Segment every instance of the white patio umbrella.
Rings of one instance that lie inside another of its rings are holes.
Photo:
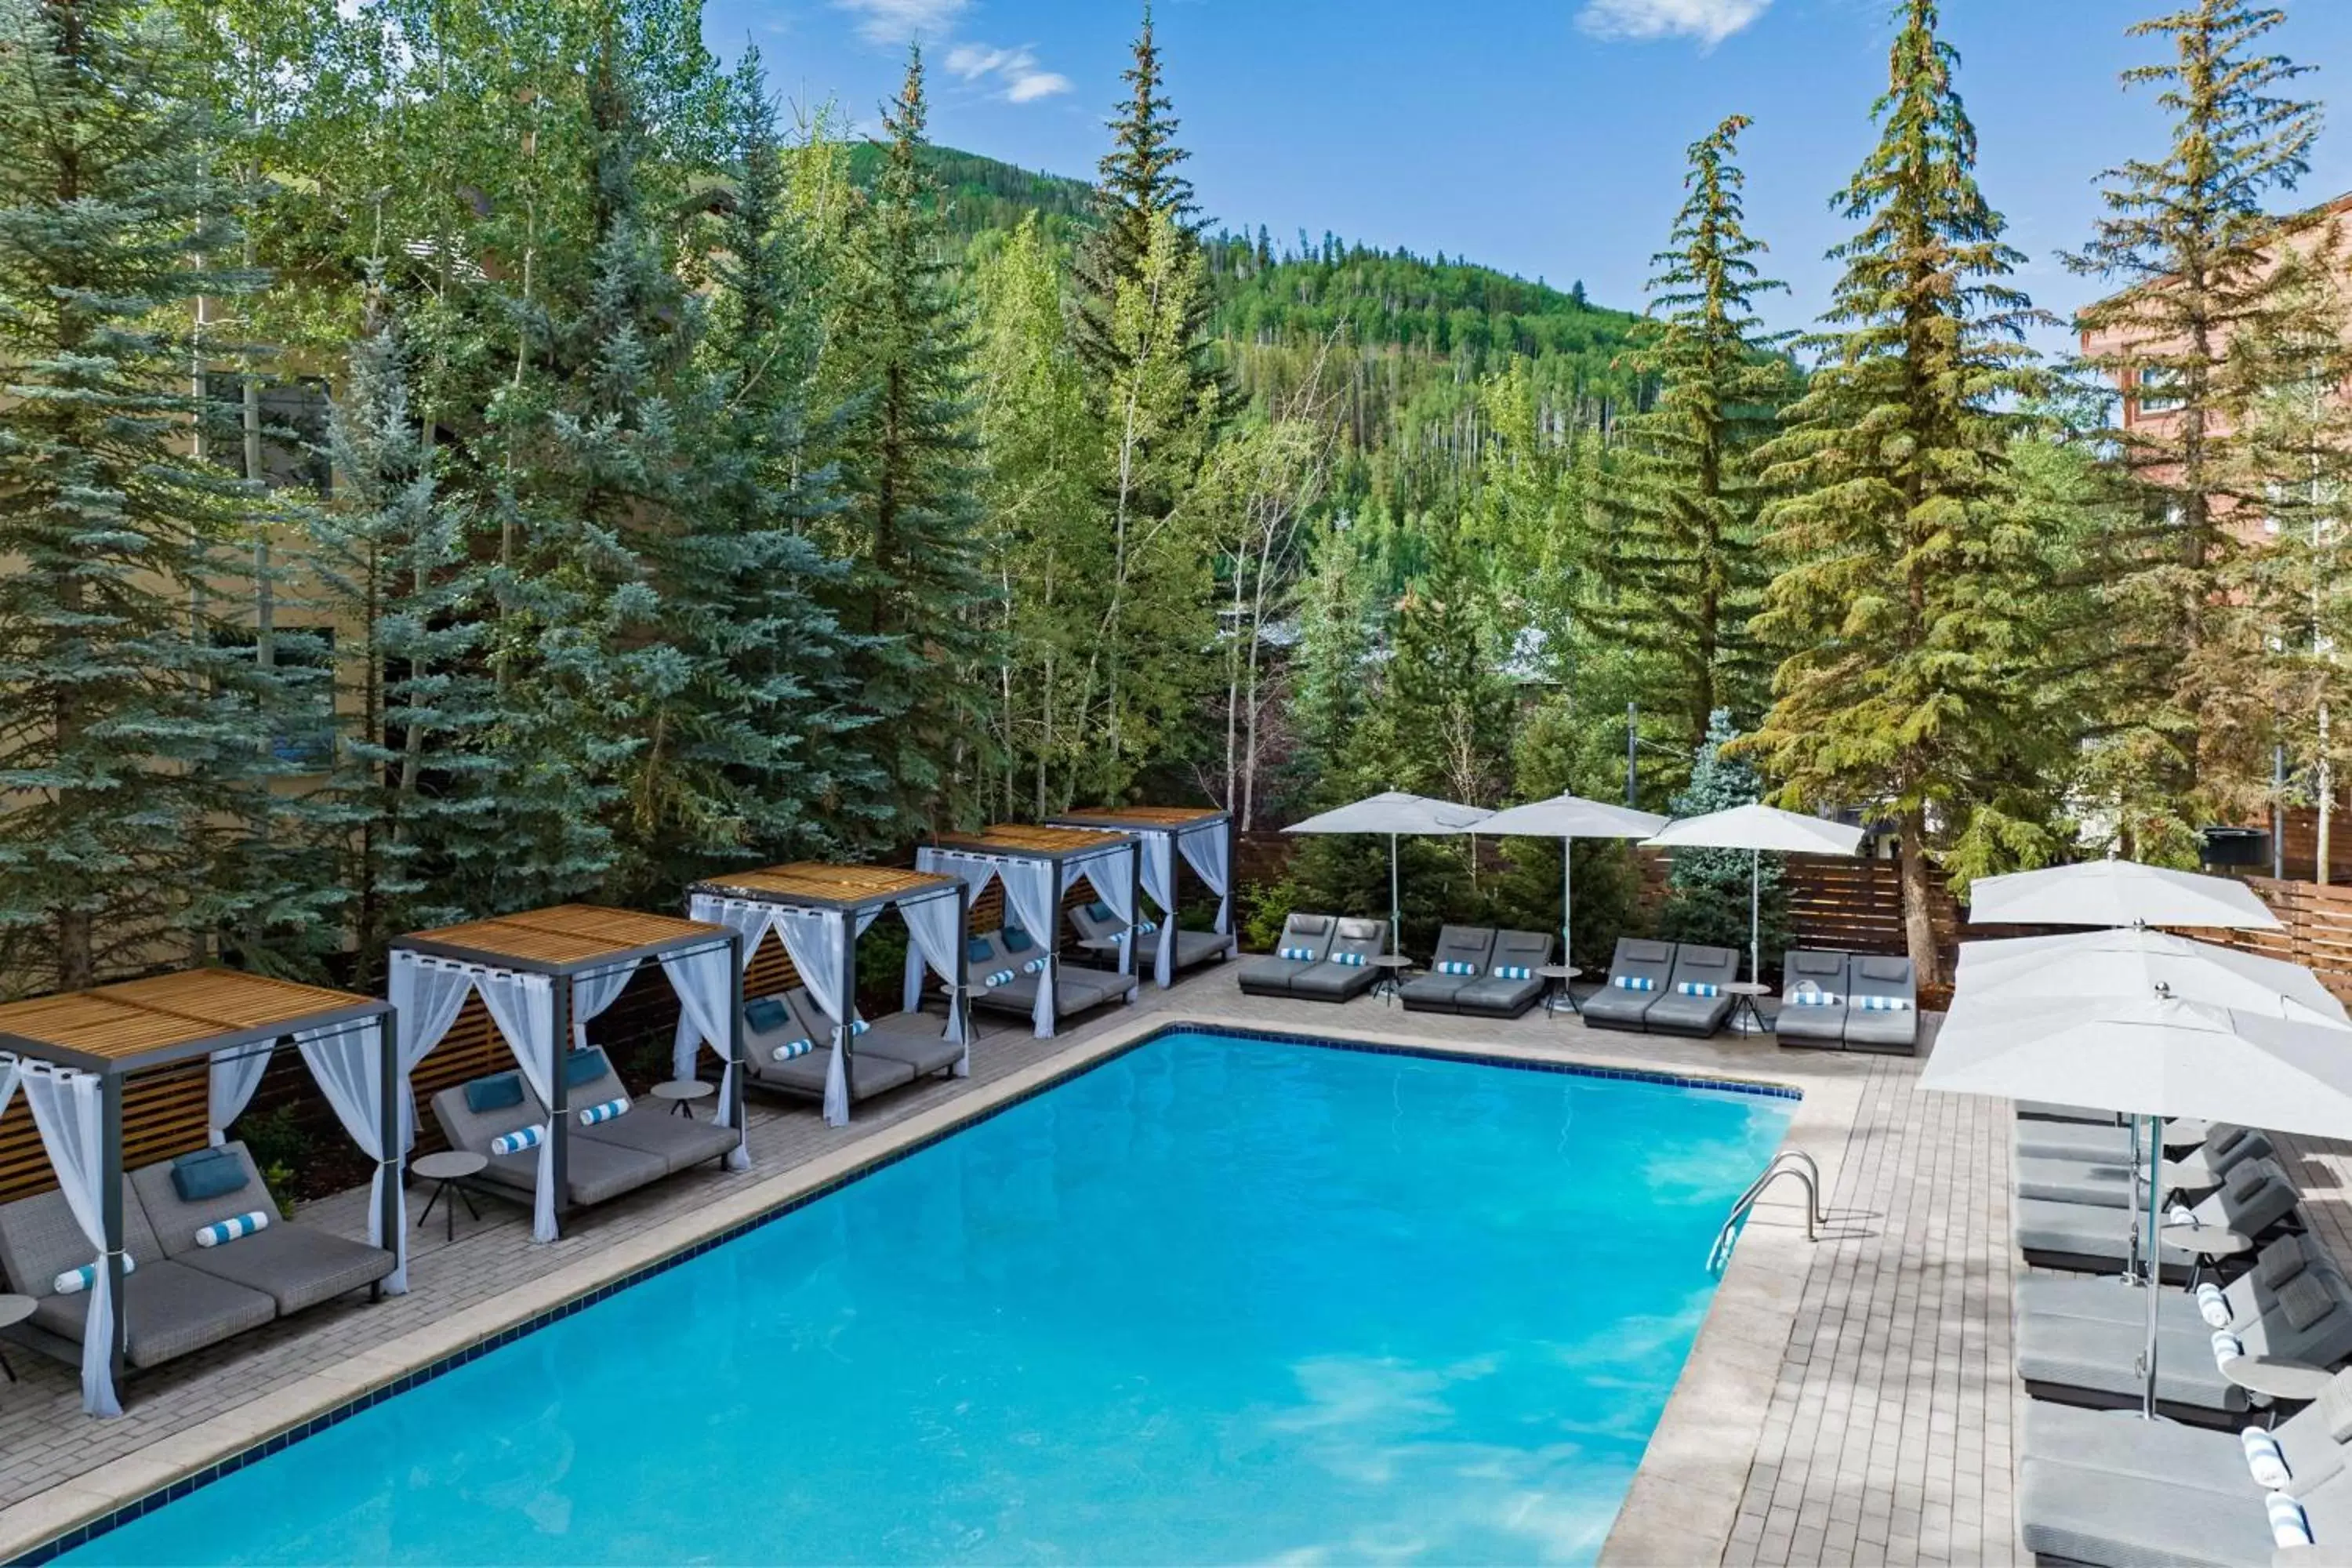
[[[1955,983],[1956,1006],[1973,1007],[1980,997],[2010,1002],[2032,997],[2068,1002],[2099,995],[2129,999],[2165,994],[2182,1000],[2351,1030],[2352,1016],[2306,966],[2143,928],[2124,928],[2036,937],[1962,942]]]
[[[1356,834],[1386,836],[1389,841],[1391,895],[1391,953],[1400,952],[1397,838],[1406,836],[1450,836],[1476,829],[1492,813],[1483,808],[1391,790],[1328,811],[1287,826],[1284,831],[1295,834]]]
[[[2104,860],[1980,879],[1971,886],[1969,923],[2028,923],[2119,927],[2138,925],[2237,929],[2279,929],[2282,922],[2247,886],[2234,879],[2153,867],[2125,860]]]
[[[2055,1005],[2046,997],[2003,998],[1997,988],[1957,998],[1919,1084],[1925,1089],[2016,1100],[2041,1100],[2095,1107],[2145,1118],[2144,1146],[2159,1148],[2163,1119],[2188,1115],[2326,1138],[2352,1134],[2352,1057],[2340,1028],[2154,995],[2137,998],[2092,997]],[[2144,1361],[2144,1414],[2154,1415],[2158,1345],[2160,1185],[2147,1182],[2144,1243],[2150,1284]]]
[[[1496,812],[1477,826],[1479,834],[1491,837],[1557,837],[1561,840],[1563,876],[1562,963],[1571,963],[1572,869],[1570,851],[1576,838],[1644,839],[1655,834],[1668,822],[1666,817],[1569,794]]]
[[[1759,928],[1760,853],[1857,854],[1864,831],[1860,827],[1754,803],[1695,817],[1674,820],[1644,842],[1651,847],[1747,849],[1751,853],[1751,928],[1749,979],[1760,978]]]

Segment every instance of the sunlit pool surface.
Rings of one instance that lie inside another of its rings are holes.
[[[1709,1302],[1708,1246],[1730,1203],[1779,1144],[1793,1102],[1750,1094],[1194,1033],[1171,1033],[725,1245],[370,1409],[86,1544],[68,1561],[139,1563],[1218,1563],[1269,1560],[1590,1561],[1599,1551]]]

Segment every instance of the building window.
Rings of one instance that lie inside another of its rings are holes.
[[[2138,368],[2134,374],[2134,399],[2137,413],[2142,416],[2170,411],[2180,406],[2180,399],[2177,394],[2178,375],[2170,367],[2148,365]]]

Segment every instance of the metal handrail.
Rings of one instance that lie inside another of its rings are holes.
[[[1821,1181],[1818,1164],[1810,1154],[1799,1150],[1786,1150],[1777,1153],[1764,1172],[1743,1192],[1718,1230],[1708,1255],[1707,1268],[1717,1271],[1727,1263],[1741,1221],[1751,1210],[1772,1181],[1782,1175],[1793,1175],[1806,1190],[1807,1241],[1818,1240],[1817,1226],[1830,1217],[1820,1198]]]

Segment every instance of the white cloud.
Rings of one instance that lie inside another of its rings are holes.
[[[1071,90],[1073,85],[1066,76],[1041,68],[1033,51],[1027,47],[1000,48],[982,44],[965,43],[954,46],[944,58],[947,70],[969,82],[992,78],[1002,89],[1002,95],[1008,102],[1022,104]]]
[[[970,0],[834,0],[835,6],[857,17],[857,31],[869,41],[880,44],[903,44],[913,39],[932,40],[945,36],[951,23],[966,10]]]
[[[1711,47],[1754,23],[1767,10],[1772,0],[1589,0],[1576,20],[1582,30],[1602,39],[1643,41],[1676,37],[1696,37],[1704,47]]]

